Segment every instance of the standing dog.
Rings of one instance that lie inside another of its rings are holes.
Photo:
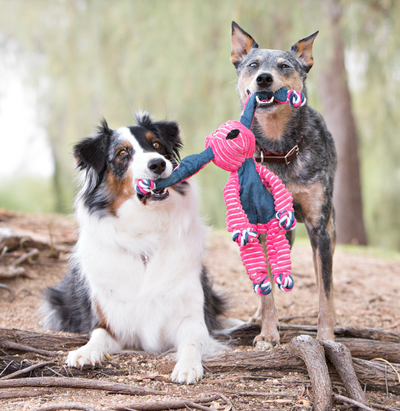
[[[332,260],[335,244],[335,216],[332,200],[335,170],[337,161],[334,142],[321,115],[308,105],[295,109],[287,104],[280,104],[272,99],[260,103],[257,108],[252,129],[258,144],[255,156],[257,162],[265,162],[270,170],[279,176],[293,196],[296,221],[304,222],[312,245],[314,265],[319,296],[318,338],[333,340],[335,320],[332,279]],[[290,51],[259,49],[255,40],[234,22],[232,22],[232,44],[231,61],[235,67],[239,78],[237,87],[242,106],[250,93],[266,91],[274,92],[283,87],[300,91],[306,95],[305,79],[313,64],[312,47],[317,32],[299,41],[291,47]],[[261,305],[256,316],[261,316],[261,333],[254,342],[265,341],[273,346],[279,343],[278,318],[272,293],[261,298]],[[289,242],[293,243],[294,235],[292,234]]]
[[[136,116],[137,126],[111,130],[104,120],[96,135],[85,139],[75,146],[74,153],[81,176],[81,188],[76,201],[76,214],[79,225],[79,238],[73,254],[71,268],[61,282],[46,291],[42,311],[45,327],[55,330],[90,334],[90,341],[84,346],[68,354],[68,366],[78,367],[100,363],[106,356],[126,348],[138,348],[154,354],[173,350],[177,351],[177,363],[172,374],[172,380],[181,383],[194,383],[203,376],[202,358],[215,353],[220,347],[210,335],[210,331],[219,327],[215,317],[224,310],[224,301],[211,288],[203,262],[206,230],[197,212],[197,202],[194,183],[190,180],[165,190],[159,190],[144,196],[136,193],[135,186],[138,179],[155,179],[168,177],[179,160],[179,151],[182,145],[178,125],[173,122],[160,121],[154,122],[146,112]]]

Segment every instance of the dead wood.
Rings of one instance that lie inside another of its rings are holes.
[[[363,328],[359,329],[354,327],[335,327],[335,338],[337,341],[344,342],[344,340],[338,340],[344,338],[351,339],[349,338],[379,341],[385,342],[400,343],[400,334],[392,333],[388,331],[372,328]],[[245,325],[239,326],[227,331],[222,332],[216,337],[220,340],[225,341],[231,341],[231,345],[252,345],[255,337],[260,334],[261,330],[260,325],[247,323]],[[299,335],[308,335],[316,337],[317,333],[317,326],[299,325],[280,325],[280,331],[281,343],[285,343],[289,342],[295,337]]]
[[[364,391],[362,389],[354,369],[351,354],[349,350],[345,345],[335,342],[324,340],[319,340],[320,344],[324,347],[326,357],[327,357],[337,371],[344,384],[347,393],[350,398],[367,406],[368,404]]]
[[[23,388],[25,389],[17,390],[12,389],[10,390],[0,390],[0,400],[11,399],[22,398],[26,398],[42,396],[47,394],[51,394],[51,392],[50,391],[38,390],[29,389]]]
[[[373,409],[360,402],[353,399],[348,398],[340,395],[335,394],[334,393],[333,398],[335,402],[352,404],[356,406],[360,409],[362,409],[368,411],[374,411]]]
[[[55,363],[53,362],[43,362],[41,363],[35,364],[27,367],[23,369],[12,373],[0,378],[0,380],[5,380],[14,378],[19,377],[28,373],[29,373],[34,370],[40,368],[53,364]]]
[[[272,393],[256,392],[246,392],[230,391],[224,390],[224,393],[235,396],[252,396],[257,397],[255,396],[270,397],[298,397],[298,394],[289,393],[281,392]]]
[[[71,410],[90,411],[99,411],[99,410],[90,406],[83,405],[79,404],[61,404],[59,405],[55,405],[43,407],[36,410],[37,411],[52,411]]]
[[[4,247],[7,247],[7,251],[11,251],[16,250],[21,248],[28,249],[35,248],[39,250],[47,250],[51,248],[49,244],[42,242],[33,240],[33,239],[27,236],[21,236],[14,233],[8,229],[2,229],[0,232],[0,250],[3,250]]]
[[[73,335],[65,333],[39,333],[37,332],[9,329],[0,328],[0,348],[3,348],[2,343],[5,341],[13,341],[13,342],[32,347],[45,350],[51,347],[51,351],[62,351],[64,352],[82,346],[88,342],[88,335],[79,335],[77,334]]]
[[[57,378],[53,377],[37,377],[35,378],[27,378],[7,380],[4,381],[0,380],[0,389],[5,388],[37,387],[57,387],[82,389],[105,390],[114,393],[130,395],[166,395],[162,392],[124,384],[107,382],[103,381],[80,378],[65,378],[61,377]]]
[[[33,249],[30,251],[22,255],[13,262],[11,264],[12,267],[16,267],[24,262],[30,258],[37,257],[39,254],[39,250],[37,249]]]
[[[4,266],[6,267],[1,266],[3,267],[0,267],[0,278],[6,279],[13,278],[23,275],[26,275],[26,272],[24,268],[22,267]]]
[[[312,384],[314,407],[315,411],[330,411],[332,408],[332,386],[325,358],[324,350],[317,340],[307,335],[301,335],[292,340],[289,346],[292,353],[303,360],[307,368]]]
[[[35,348],[25,345],[5,340],[7,341],[1,341],[0,344],[0,348],[7,348],[12,350],[24,352],[30,352],[42,355],[44,356],[53,357],[58,355],[57,353],[48,351],[46,350]]]
[[[185,399],[174,401],[173,400],[152,402],[142,403],[135,403],[131,404],[121,407],[113,407],[112,410],[119,411],[137,410],[144,411],[160,411],[168,409],[178,409],[183,408],[190,407],[203,410],[211,410],[212,408],[207,407],[199,406],[199,403],[208,403],[219,399],[222,395],[217,395],[210,397],[205,397],[190,399]]]

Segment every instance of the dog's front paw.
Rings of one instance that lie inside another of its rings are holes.
[[[187,384],[194,384],[203,377],[203,367],[201,362],[193,361],[187,361],[179,360],[175,366],[171,378],[172,381],[182,384],[186,383]]]
[[[106,354],[99,351],[93,350],[85,346],[84,346],[76,350],[69,352],[67,359],[67,365],[70,367],[81,368],[86,365],[94,366],[101,363],[104,359]]]

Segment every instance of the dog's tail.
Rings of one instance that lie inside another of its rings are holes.
[[[42,317],[42,324],[45,328],[53,330],[85,334],[90,332],[96,320],[91,305],[88,288],[85,283],[81,275],[79,267],[73,267],[67,273],[63,279],[53,288],[47,288],[44,293],[43,297],[44,301],[39,311],[40,316]]]

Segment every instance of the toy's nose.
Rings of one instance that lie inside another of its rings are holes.
[[[267,72],[264,72],[264,73],[259,74],[256,79],[257,85],[260,87],[265,87],[269,86],[273,83],[274,79],[271,73]]]

